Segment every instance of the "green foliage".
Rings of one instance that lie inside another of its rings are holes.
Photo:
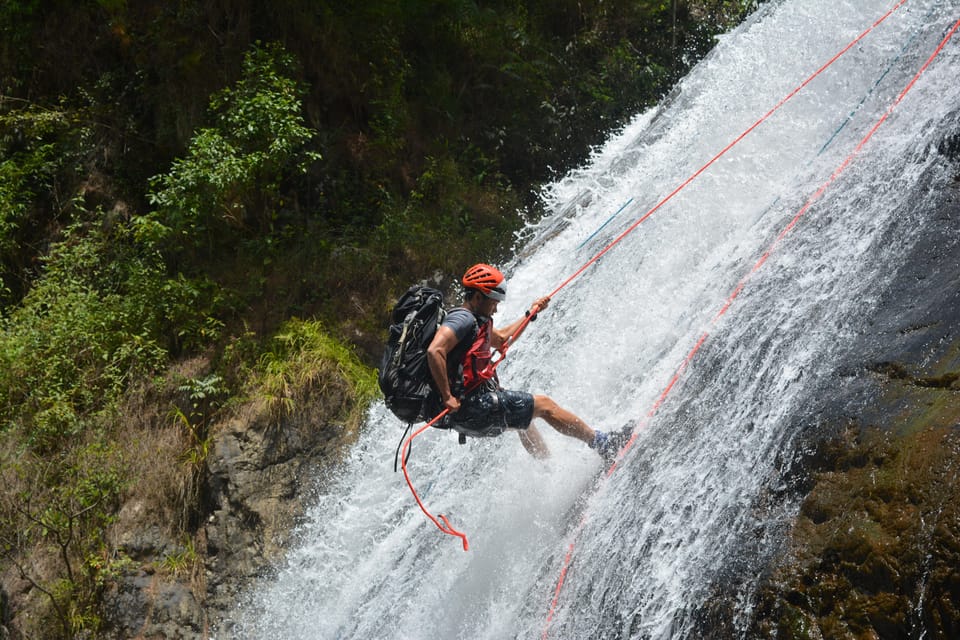
[[[182,550],[178,552],[166,555],[163,559],[161,565],[165,570],[175,575],[191,574],[195,572],[203,570],[202,557],[197,552],[195,542],[190,538],[186,538]]]
[[[63,197],[59,183],[61,174],[72,170],[72,162],[80,151],[77,140],[83,138],[83,128],[75,130],[78,125],[67,111],[60,109],[45,109],[25,102],[24,107],[0,114],[0,303],[13,297],[12,290],[21,288],[18,279],[22,278],[25,264],[35,257],[32,246],[48,221],[58,216],[65,204],[60,201]]]
[[[45,272],[19,308],[5,319],[0,337],[0,413],[5,421],[36,415],[38,432],[30,433],[29,440],[41,436],[45,425],[68,425],[77,422],[70,415],[89,411],[101,404],[104,396],[113,397],[121,390],[130,375],[150,371],[162,362],[165,352],[155,339],[158,323],[152,293],[156,293],[159,270],[148,258],[128,264],[110,261],[102,251],[105,238],[96,233],[87,236],[76,226],[64,242],[57,245],[45,261]]]
[[[8,74],[0,75],[0,95],[5,94],[21,83],[26,74],[22,75],[17,72],[24,72],[28,67],[26,57],[18,55],[25,47],[29,47],[35,31],[40,10],[41,0],[4,0],[0,5],[0,60],[9,60],[16,61]]]
[[[15,234],[29,211],[29,203],[39,192],[50,188],[49,182],[56,164],[56,145],[45,140],[46,135],[54,128],[63,125],[63,114],[58,112],[27,112],[14,113],[0,118],[0,126],[5,134],[0,139],[0,147],[3,151],[3,158],[0,162],[0,251],[7,255],[15,246]],[[13,150],[14,146],[22,146],[19,151]],[[16,145],[16,138],[20,138],[21,145]]]
[[[211,446],[210,427],[227,391],[221,385],[223,378],[215,373],[202,378],[189,378],[177,390],[187,395],[191,408],[186,412],[179,407],[174,407],[174,417],[184,428],[188,436],[188,446],[183,458],[195,472],[202,472]]]
[[[210,330],[202,288],[184,279],[169,279],[160,256],[135,244],[126,230],[78,225],[70,228],[64,240],[54,246],[44,262],[44,272],[19,307],[2,320],[0,341],[0,425],[21,425],[26,443],[38,451],[53,451],[83,431],[85,417],[111,403],[131,381],[162,368],[170,351],[180,342],[210,338],[202,333]],[[176,327],[178,340],[169,338]]]
[[[403,260],[412,264],[422,259],[430,261],[418,264],[421,274],[436,271],[457,273],[463,267],[464,255],[489,253],[496,256],[510,248],[503,241],[511,236],[514,226],[501,209],[510,204],[519,207],[519,203],[506,194],[499,200],[492,199],[481,185],[464,173],[465,163],[446,157],[427,157],[424,168],[406,201],[383,206],[383,221],[376,230],[375,243],[384,247],[388,255],[401,256]]]
[[[120,495],[126,485],[122,462],[114,446],[93,440],[65,454],[44,458],[28,455],[22,456],[16,461],[5,461],[0,476],[7,491],[0,495],[0,557],[16,567],[21,576],[47,599],[56,627],[43,629],[43,637],[72,638],[83,632],[95,632],[100,624],[98,609],[101,591],[122,560],[105,553],[107,527],[112,523]],[[54,571],[32,566],[25,561],[38,547],[48,549],[57,564]]]
[[[274,338],[272,349],[261,358],[256,384],[277,419],[296,410],[296,403],[308,393],[324,396],[350,425],[356,427],[370,401],[375,398],[378,391],[375,372],[361,363],[353,349],[329,335],[319,322],[293,319],[285,324]]]
[[[211,99],[210,108],[216,115],[216,127],[201,129],[192,139],[186,157],[175,161],[169,172],[153,177],[149,199],[156,212],[139,222],[141,231],[153,235],[173,233],[172,242],[186,241],[198,245],[208,243],[227,227],[251,228],[259,232],[269,231],[283,202],[280,186],[289,175],[305,172],[320,155],[305,149],[314,133],[304,125],[301,110],[302,89],[292,77],[294,66],[293,58],[277,45],[256,46],[245,56],[242,77],[233,88],[226,88]]]

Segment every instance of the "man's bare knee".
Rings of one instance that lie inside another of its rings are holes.
[[[559,405],[550,397],[543,395],[536,395],[534,398],[534,418],[541,418],[550,421],[550,419],[555,417],[559,409]]]

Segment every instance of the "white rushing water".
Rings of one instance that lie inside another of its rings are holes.
[[[546,463],[530,459],[514,434],[460,446],[451,432],[430,431],[415,441],[409,471],[424,503],[469,536],[470,551],[436,529],[419,511],[400,473],[393,473],[394,451],[404,427],[378,403],[359,442],[335,477],[318,479],[322,490],[284,564],[245,598],[222,637],[308,639],[694,638],[707,599],[720,592],[740,602],[732,623],[747,621],[757,572],[796,507],[780,490],[782,470],[812,402],[827,390],[849,337],[857,335],[905,250],[924,235],[924,221],[949,180],[936,147],[960,106],[960,38],[951,41],[881,128],[749,279],[727,313],[715,321],[724,302],[786,225],[861,141],[960,16],[960,1],[910,0],[560,293],[517,343],[500,372],[504,386],[549,394],[599,429],[612,429],[635,417],[643,420],[637,441],[610,477],[597,481],[602,466],[595,452],[540,425],[553,454]],[[595,154],[588,165],[544,190],[551,214],[533,230],[508,271],[510,299],[500,307],[499,321],[513,321],[532,300],[552,290],[673,190],[894,5],[894,0],[786,0],[768,3],[714,48],[661,107],[639,116]],[[652,418],[645,418],[702,334],[709,335]],[[551,605],[566,553],[572,544],[571,563],[555,606]]]

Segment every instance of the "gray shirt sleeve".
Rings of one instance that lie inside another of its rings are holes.
[[[457,337],[458,343],[468,338],[472,335],[477,324],[476,320],[471,312],[462,308],[456,308],[447,313],[442,325],[450,328]]]

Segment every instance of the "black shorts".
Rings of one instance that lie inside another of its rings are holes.
[[[499,389],[495,391],[481,391],[464,398],[458,411],[449,415],[447,426],[461,433],[475,437],[491,437],[501,435],[507,428],[520,429],[528,429],[533,418],[534,402],[531,393]]]

